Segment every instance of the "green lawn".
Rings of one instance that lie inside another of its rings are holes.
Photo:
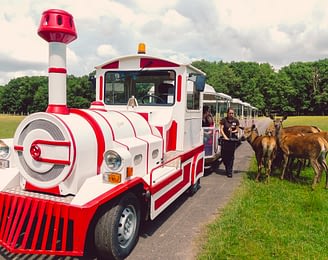
[[[280,174],[279,170],[274,172],[268,183],[254,181],[257,170],[255,160],[253,160],[251,168],[245,175],[242,184],[229,204],[220,213],[220,217],[208,226],[202,237],[202,247],[197,259],[328,259],[327,245],[328,241],[328,190],[324,189],[324,178],[314,191],[310,190],[314,171],[310,167],[302,171],[300,179],[296,182],[279,179]],[[13,137],[16,127],[24,117],[20,116],[8,116],[0,115],[0,138],[6,138]],[[317,126],[324,130],[328,131],[328,117],[288,117],[283,126],[304,124]]]
[[[257,169],[255,159],[250,169],[245,175],[242,184],[231,201],[216,220],[207,226],[206,232],[202,237],[202,247],[197,259],[328,259],[327,245],[328,241],[328,190],[324,189],[325,175],[313,192],[311,186],[314,172],[310,167],[302,171],[300,179],[296,181],[280,180],[280,170],[276,170],[268,183],[254,181]],[[328,132],[328,117],[290,117],[284,122],[284,126],[302,124],[315,125]]]
[[[24,116],[16,116],[4,115],[0,114],[0,138],[12,138],[19,123],[23,120]]]

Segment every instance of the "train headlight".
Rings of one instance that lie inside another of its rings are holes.
[[[10,159],[9,161],[10,155],[10,147],[2,140],[0,140],[0,169],[9,168],[10,166]]]
[[[103,179],[104,181],[109,183],[116,184],[120,183],[126,180],[126,178],[132,177],[133,173],[133,167],[131,167],[131,153],[126,149],[122,148],[118,148],[114,150],[107,150],[104,154],[103,175]]]
[[[122,159],[120,155],[116,152],[112,150],[109,150],[105,152],[104,157],[105,162],[108,168],[112,171],[118,171],[122,164]]]
[[[8,145],[6,144],[1,140],[0,141],[0,159],[6,159],[8,158],[10,153],[10,149]]]

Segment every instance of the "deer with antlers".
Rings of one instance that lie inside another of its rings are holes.
[[[271,173],[271,166],[276,154],[277,146],[275,137],[266,135],[259,135],[258,131],[255,125],[253,123],[252,127],[248,127],[244,128],[244,136],[248,142],[252,147],[255,153],[256,158],[258,167],[258,172],[256,177],[256,181],[258,181],[261,174],[261,171],[264,166],[267,179],[267,182]]]
[[[286,116],[279,119],[271,118],[274,120],[274,124],[276,133],[277,142],[279,146],[283,153],[284,162],[281,177],[283,180],[289,157],[294,158],[309,159],[311,165],[315,172],[315,174],[312,185],[313,190],[320,179],[323,171],[326,171],[326,188],[328,188],[328,168],[326,160],[326,156],[328,152],[328,143],[323,137],[316,134],[296,134],[292,132],[285,131],[285,130],[282,126],[282,122],[288,117]]]

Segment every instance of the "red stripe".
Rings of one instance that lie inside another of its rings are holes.
[[[99,81],[99,100],[103,101],[103,76],[100,76]]]
[[[136,112],[143,117],[148,123],[149,120],[149,114],[145,112]]]
[[[69,110],[66,105],[67,104],[49,104],[46,110],[47,113],[64,114],[66,115],[69,114]]]
[[[102,66],[101,68],[104,69],[115,69],[119,68],[119,61],[116,61],[109,63]]]
[[[179,191],[190,181],[190,171],[191,163],[190,163],[186,165],[185,164],[183,171],[183,180],[167,192],[160,197],[155,202],[155,210],[156,210],[160,207],[166,202]]]
[[[26,182],[25,189],[31,191],[33,191],[41,193],[46,193],[60,195],[60,193],[59,186],[57,186],[49,188],[42,188],[35,186],[32,184],[28,182]]]
[[[178,82],[177,86],[178,90],[177,88],[177,102],[180,102],[181,100],[181,98],[182,94],[181,96],[182,90],[182,76],[180,75],[178,75],[178,80],[177,84]]]
[[[29,216],[30,220],[26,229],[25,235],[22,244],[22,248],[25,248],[26,246],[27,240],[29,236],[31,229],[34,217],[35,217],[37,208],[39,203],[38,203],[39,201],[34,199],[31,208],[31,212]],[[34,231],[35,230],[31,231],[34,232]]]
[[[125,147],[126,147],[127,150],[131,149],[129,147],[129,146],[126,145],[120,142],[115,139],[115,135],[112,127],[110,123],[105,116],[100,113],[98,112],[100,111],[93,111],[96,113],[104,119],[111,131],[110,130],[112,137],[112,139],[113,141],[118,143]],[[108,111],[103,111],[106,112]]]
[[[40,232],[40,228],[41,228],[42,221],[37,221],[37,224],[34,230],[34,237],[33,239],[31,248],[32,252],[36,249],[36,244],[38,240]],[[38,214],[37,218],[40,219],[43,217],[47,201],[43,201],[39,202],[41,203],[38,209]]]
[[[41,162],[51,163],[56,164],[66,165],[70,165],[71,149],[71,143],[67,141],[61,141],[43,140],[36,140],[31,144],[31,148],[34,147],[38,147],[40,150],[40,154],[37,155],[39,156],[34,156],[30,150],[32,156],[34,160]],[[68,147],[68,156],[67,160],[60,160],[52,158],[45,158],[40,156],[42,156],[42,152],[40,146],[38,146],[38,144],[42,145],[55,146],[61,146]]]
[[[100,174],[100,170],[103,159],[103,155],[105,150],[105,139],[101,128],[95,118],[86,112],[86,111],[78,109],[71,109],[70,112],[78,115],[84,118],[90,125],[93,129],[96,136],[97,144],[98,144],[97,161],[97,174]],[[91,110],[88,111],[92,112]]]
[[[51,250],[54,251],[56,250],[56,248],[58,237],[59,227],[60,213],[61,205],[59,204],[54,204],[54,213],[55,221],[52,240],[52,246]]]
[[[21,232],[24,222],[25,221],[21,221],[21,220],[26,218],[27,214],[31,204],[32,200],[31,198],[26,198],[26,200],[22,199],[20,199],[20,203],[21,205],[24,204],[24,209],[21,217],[19,222],[19,225],[15,233],[16,233],[11,244],[13,246],[15,246],[17,243],[17,241]]]
[[[43,230],[43,237],[41,246],[41,250],[45,250],[46,248],[47,239],[45,238],[48,238],[50,223],[52,218],[53,206],[54,204],[50,202],[48,205],[46,212],[46,223]]]
[[[196,172],[196,176],[197,176],[201,173],[203,172],[204,158],[203,156],[201,159],[197,161]]]
[[[177,123],[174,119],[169,129],[166,132],[166,151],[176,150],[177,132]]]
[[[48,73],[57,73],[66,74],[67,72],[66,68],[59,68],[51,67],[48,69]]]
[[[180,65],[166,60],[164,60],[153,58],[141,58],[140,61],[140,68],[149,68],[166,67],[180,67]]]
[[[151,190],[153,194],[157,193],[159,191],[163,188],[167,186],[167,185],[175,180],[179,177],[181,176],[182,172],[182,171],[180,168],[179,170],[168,178],[160,182],[155,184],[156,185],[153,185]]]
[[[165,165],[166,164],[178,158],[181,158],[181,161],[182,163],[188,160],[189,159],[199,155],[199,154],[203,152],[204,148],[202,144],[201,146],[197,147],[196,148],[189,151],[188,152],[172,158],[168,161],[165,162]],[[164,180],[158,184],[151,186],[151,188],[150,190],[152,194],[155,194],[158,190],[159,186],[156,185],[162,185],[162,187],[164,187],[170,184],[175,178],[172,179],[171,177]],[[156,169],[163,166],[164,165],[159,165],[151,171],[150,182],[151,183],[152,183],[152,179],[153,173]],[[199,161],[203,160],[203,157],[199,160]],[[197,166],[196,172],[197,171],[199,170]],[[174,173],[173,177],[175,175]],[[155,187],[155,191],[154,189]]]
[[[14,150],[17,151],[21,151],[21,153],[24,149],[24,147],[19,145],[14,145]]]

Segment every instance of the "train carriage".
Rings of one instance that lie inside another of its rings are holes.
[[[137,242],[140,221],[155,218],[185,191],[196,192],[204,172],[204,152],[202,122],[202,94],[205,84],[205,73],[192,66],[145,54],[145,45],[141,44],[138,54],[120,57],[108,61],[96,67],[96,99],[88,109],[77,109],[66,106],[66,45],[78,37],[72,15],[63,10],[51,9],[43,12],[38,33],[49,45],[49,103],[46,111],[29,115],[19,125],[12,140],[6,140],[7,144],[1,144],[0,225],[0,244],[12,253],[63,255],[81,256],[85,254],[86,247],[91,243],[100,258],[111,259],[122,259],[129,254]]]
[[[224,112],[226,111],[230,101],[231,101],[231,97],[225,94],[221,93],[217,93],[213,87],[207,84],[206,83],[203,95],[203,106],[208,106],[214,119],[214,123],[213,126],[203,127],[204,135],[204,140],[205,162],[205,169],[210,170],[215,169],[221,161],[221,147],[218,142],[220,135],[219,123],[220,119],[224,116]]]
[[[66,103],[66,46],[77,38],[73,16],[64,10],[51,9],[43,12],[38,32],[39,36],[49,43],[49,57],[48,106],[46,111],[32,114],[26,117],[17,128],[13,139],[0,140],[0,244],[9,251],[15,253],[83,256],[88,246],[94,247],[99,258],[110,259],[121,259],[129,255],[138,241],[138,232],[141,221],[154,219],[183,193],[188,191],[192,194],[196,192],[205,168],[220,158],[220,148],[217,143],[219,135],[218,122],[234,99],[222,93],[216,93],[212,86],[205,85],[205,73],[191,65],[148,55],[144,44],[140,44],[136,54],[114,58],[96,67],[94,82],[96,89],[96,98],[87,109],[69,108]],[[202,128],[202,108],[205,103],[215,111],[216,125],[211,128]],[[247,116],[253,115],[253,111],[248,111]]]

